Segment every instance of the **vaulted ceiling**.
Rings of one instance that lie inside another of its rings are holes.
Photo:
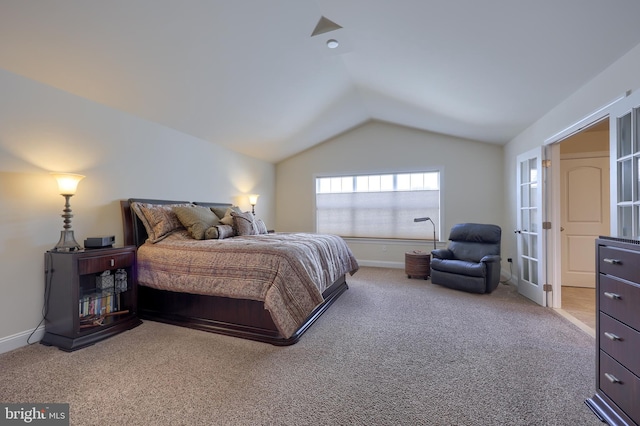
[[[374,118],[426,130],[498,144],[506,143],[640,42],[640,2],[636,0],[550,0],[530,1],[498,0],[239,0],[0,0],[0,68],[32,79],[266,161],[277,162]],[[322,16],[337,25],[311,36]],[[327,48],[327,39],[338,40],[338,48]]]

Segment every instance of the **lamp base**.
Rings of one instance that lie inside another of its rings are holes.
[[[74,230],[62,230],[61,233],[60,238],[58,242],[52,251],[59,252],[68,252],[81,250],[82,248],[76,241],[74,235]]]

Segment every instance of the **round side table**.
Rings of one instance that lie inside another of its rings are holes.
[[[431,255],[429,253],[422,251],[413,251],[405,253],[405,272],[408,278],[422,278],[426,280],[430,275],[430,259]]]

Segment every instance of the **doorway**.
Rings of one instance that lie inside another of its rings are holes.
[[[598,236],[610,234],[609,157],[609,120],[603,120],[559,142],[560,152],[560,218],[561,272],[560,305],[563,314],[586,330],[595,333],[596,315],[595,286],[595,240]]]

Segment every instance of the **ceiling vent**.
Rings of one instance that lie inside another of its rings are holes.
[[[334,22],[323,16],[322,16],[318,22],[316,26],[311,35],[311,37],[340,29],[343,27]]]

